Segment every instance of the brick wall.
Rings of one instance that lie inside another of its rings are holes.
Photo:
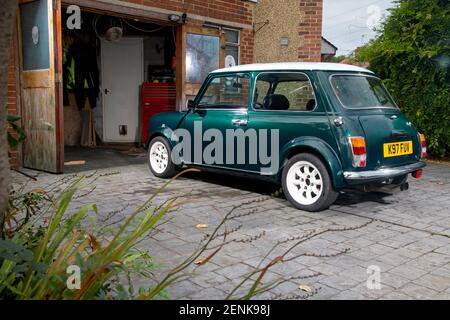
[[[302,20],[299,24],[298,32],[301,39],[301,43],[298,50],[298,59],[301,61],[321,62],[321,45],[322,23],[322,0],[300,0],[300,9],[303,14]]]
[[[163,1],[159,0],[125,0],[129,2],[142,5],[170,10],[181,12],[186,12],[188,15],[191,14],[230,21],[239,23],[248,24],[252,24],[252,17],[253,3],[248,1],[240,0],[207,0],[209,1],[201,0],[167,0]]]
[[[254,58],[255,62],[263,63],[270,62],[303,61],[321,61],[321,54],[320,56],[321,45],[322,0],[259,0],[255,7],[254,12],[255,33]],[[280,38],[284,38],[288,40],[288,45],[281,45]]]
[[[17,74],[17,51],[16,42],[13,40],[11,44],[8,71],[8,81],[7,104],[7,113],[9,114],[18,115],[19,113],[18,97]],[[17,168],[20,166],[20,152],[18,148],[14,148],[9,150],[10,163],[12,167]],[[11,128],[7,129],[12,133]],[[17,37],[14,34],[13,38]]]
[[[223,20],[225,26],[234,27],[226,24],[228,22],[243,24],[249,27],[240,30],[240,64],[254,63],[254,37],[252,28],[255,3],[250,1],[242,0],[169,0],[164,1],[158,0],[126,0],[123,2],[128,2],[141,5],[180,12],[186,12],[188,16],[187,25],[200,27],[211,18]],[[205,17],[203,21],[194,19],[188,15],[193,15]]]
[[[298,50],[300,43],[300,38],[297,27],[302,18],[302,12],[299,6],[299,0],[282,0],[278,1],[268,0],[259,0],[255,8],[255,55],[254,60],[258,63],[298,61]],[[289,39],[288,45],[282,46],[280,44],[281,37]]]
[[[245,30],[241,30],[240,39],[240,64],[246,64],[253,63],[254,61],[254,39],[253,30],[243,29]]]

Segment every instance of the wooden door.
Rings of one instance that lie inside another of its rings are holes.
[[[22,124],[27,136],[24,143],[23,158],[24,167],[56,173],[63,172],[63,154],[64,150],[63,133],[62,93],[61,72],[62,67],[61,44],[61,23],[60,0],[37,0],[35,1],[21,1],[19,5],[19,39],[21,50],[20,80],[21,84]]]
[[[181,67],[182,91],[181,108],[186,109],[186,100],[194,99],[202,84],[209,72],[224,67],[225,47],[225,39],[224,32],[218,29],[199,27],[184,26],[182,28],[182,56]]]

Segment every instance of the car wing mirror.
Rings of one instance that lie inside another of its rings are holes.
[[[187,103],[187,109],[193,111],[195,111],[196,107],[195,102],[192,100],[188,100]]]

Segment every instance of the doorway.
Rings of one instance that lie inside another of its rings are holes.
[[[176,110],[176,57],[176,27],[169,25],[161,25],[119,15],[115,16],[81,10],[82,25],[80,30],[70,30],[62,24],[63,51],[64,133],[66,159],[65,166],[66,171],[74,171],[67,166],[77,164],[84,167],[97,167],[91,163],[103,157],[87,156],[96,153],[102,154],[107,150],[115,151],[110,153],[128,156],[141,156],[146,153],[143,147],[147,141],[145,135],[149,118],[157,112]],[[143,88],[151,86],[155,95],[164,95],[166,91],[157,90],[161,86],[173,88],[173,98],[162,106],[151,106],[151,112],[145,112]]]

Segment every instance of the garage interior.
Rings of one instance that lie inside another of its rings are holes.
[[[69,29],[66,24],[62,24],[62,50],[63,66],[62,71],[64,114],[65,173],[96,167],[96,161],[100,167],[105,167],[109,156],[125,164],[145,161],[145,151],[143,147],[148,141],[148,121],[155,113],[176,110],[176,70],[177,66],[176,51],[176,27],[158,24],[131,17],[107,15],[95,12],[81,11],[81,29]],[[66,10],[62,9],[63,21],[67,21],[65,14]]]

